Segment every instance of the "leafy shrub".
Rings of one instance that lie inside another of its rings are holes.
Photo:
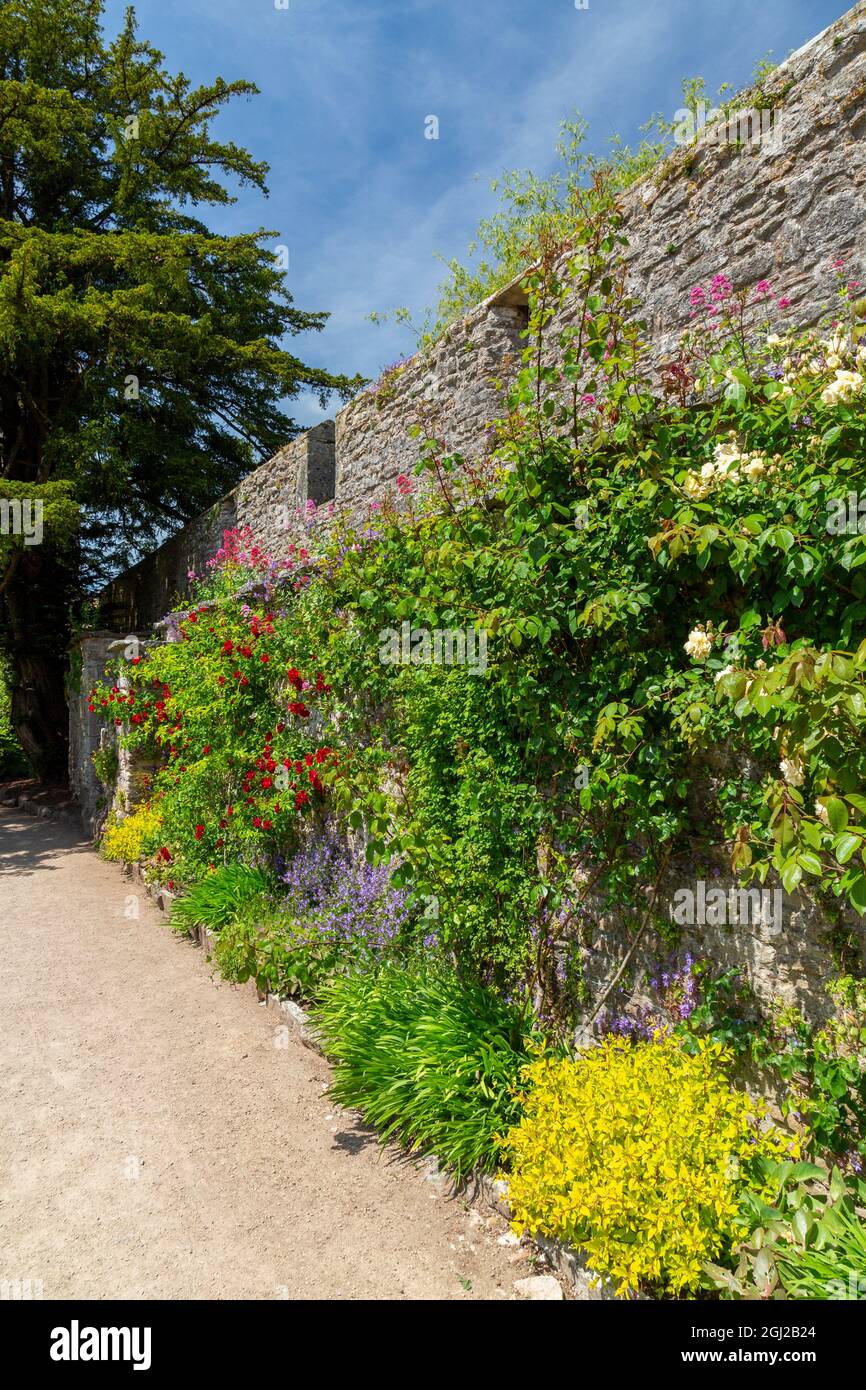
[[[802,1014],[792,1008],[780,1009],[751,1039],[753,1059],[782,1079],[786,1087],[783,1111],[802,1114],[811,1129],[816,1153],[830,1163],[849,1167],[856,1173],[863,1172],[866,1157],[866,983],[844,975],[827,986],[835,1007],[833,1015],[821,1029],[812,1029]]]
[[[267,893],[273,890],[273,880],[262,870],[242,864],[229,864],[221,867],[208,874],[198,883],[192,886],[186,895],[173,901],[171,915],[172,928],[185,932],[199,925],[217,933],[236,920],[242,913],[264,907]]]
[[[10,705],[9,678],[5,663],[0,657],[0,778],[11,778],[28,775],[30,771],[27,759],[10,722]]]
[[[91,759],[97,779],[104,787],[110,787],[118,775],[119,757],[117,749],[113,744],[98,747],[91,755]]]
[[[338,1103],[359,1110],[384,1140],[397,1139],[412,1151],[430,1151],[460,1179],[476,1168],[492,1170],[497,1164],[499,1136],[518,1118],[514,1089],[526,1057],[521,1013],[482,987],[434,974],[421,975],[388,965],[377,976],[357,975],[334,979],[325,988],[314,1018],[335,1069],[331,1094]]]
[[[544,1055],[527,1068],[522,1120],[509,1132],[503,1147],[511,1165],[510,1198],[516,1224],[581,1248],[597,1273],[611,1276],[624,1294],[644,1283],[678,1294],[698,1287],[704,1262],[730,1248],[736,1237],[742,1175],[757,1155],[782,1156],[796,1148],[796,1140],[774,1129],[760,1129],[761,1111],[749,1097],[732,1089],[722,1069],[731,1057],[718,1043],[703,1042],[693,1056],[683,1052],[674,1038],[660,1036],[649,1043],[609,1038],[574,1061]]]
[[[797,1008],[779,1003],[761,1012],[738,966],[719,973],[707,960],[696,960],[689,952],[658,963],[641,988],[650,1001],[639,1008],[627,1002],[625,988],[617,991],[595,1021],[599,1032],[649,1040],[658,1030],[674,1035],[686,1051],[694,1051],[703,1036],[722,1043],[739,1058],[759,1067],[784,1116],[793,1115],[808,1127],[808,1153],[826,1163],[862,1174],[866,1156],[866,983],[846,974],[829,983],[826,989],[835,1009],[823,1026],[815,1028]]]
[[[412,919],[405,892],[393,888],[387,865],[373,866],[352,857],[345,848],[330,838],[298,852],[280,877],[288,891],[283,898],[274,892],[240,905],[238,911],[220,927],[214,953],[221,975],[237,983],[253,978],[261,989],[285,997],[294,995],[308,1000],[316,998],[322,984],[333,976],[358,969],[375,970],[387,957],[408,951],[413,944]]]
[[[100,851],[106,859],[136,864],[152,850],[160,832],[161,818],[156,809],[145,803],[123,819],[118,819],[114,814],[110,815],[100,846]]]
[[[742,1196],[742,1221],[749,1233],[734,1253],[737,1262],[733,1270],[711,1264],[705,1267],[704,1283],[729,1299],[790,1298],[817,1300],[851,1300],[866,1297],[866,1227],[858,1211],[866,1201],[866,1184],[861,1179],[847,1182],[837,1169],[829,1177],[826,1171],[814,1165],[761,1159],[756,1166],[762,1181],[761,1192],[745,1191]]]
[[[11,726],[0,717],[0,779],[11,778],[30,775],[30,770],[26,756]]]
[[[308,815],[325,797],[322,776],[331,752],[310,730],[331,689],[319,670],[302,674],[295,653],[293,625],[283,609],[271,608],[277,575],[291,595],[295,583],[303,584],[308,551],[291,545],[292,556],[273,562],[255,546],[246,531],[227,531],[210,573],[195,584],[195,601],[165,619],[166,641],[133,658],[117,661],[112,680],[91,687],[87,707],[115,724],[126,746],[143,751],[158,764],[151,784],[165,828],[160,865],[180,881],[193,881],[220,861],[284,852],[295,843],[296,817]]]

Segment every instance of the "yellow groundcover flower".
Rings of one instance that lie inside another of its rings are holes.
[[[510,1160],[509,1196],[516,1228],[557,1238],[583,1250],[593,1270],[613,1278],[624,1296],[644,1283],[678,1294],[697,1287],[703,1262],[716,1259],[734,1243],[738,1196],[750,1161],[760,1154],[776,1158],[799,1156],[798,1140],[767,1123],[761,1104],[731,1086],[723,1068],[732,1058],[721,1044],[703,1040],[695,1056],[686,1054],[675,1039],[659,1035],[647,1042],[609,1038],[575,1060],[544,1056],[527,1066],[523,1119],[505,1136],[505,1151]]]
[[[135,863],[142,857],[148,839],[155,834],[161,823],[161,817],[147,805],[143,805],[122,820],[111,816],[99,848],[106,859]]]

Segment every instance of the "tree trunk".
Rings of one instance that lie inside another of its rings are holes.
[[[40,779],[64,784],[68,776],[68,718],[65,688],[66,655],[69,636],[69,609],[73,596],[71,557],[34,547],[25,549],[2,597],[2,644],[12,669],[11,722],[19,740]]]

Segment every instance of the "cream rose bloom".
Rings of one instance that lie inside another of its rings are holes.
[[[798,754],[793,756],[782,758],[779,765],[784,780],[793,787],[800,787],[805,779],[805,772],[802,760]]]
[[[712,638],[707,632],[702,625],[697,625],[690,633],[688,639],[684,645],[685,652],[695,660],[704,660],[710,654],[713,644]]]
[[[698,500],[705,498],[710,491],[710,482],[697,472],[691,471],[687,475],[683,483],[683,489],[688,496]]]
[[[859,373],[848,370],[837,370],[833,381],[828,384],[821,393],[821,399],[824,404],[833,405],[848,403],[863,391],[864,379]]]

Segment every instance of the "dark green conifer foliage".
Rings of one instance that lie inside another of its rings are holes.
[[[356,383],[306,366],[281,345],[286,336],[321,327],[327,315],[295,309],[274,253],[280,234],[261,230],[234,236],[214,235],[199,217],[200,208],[227,205],[244,184],[265,192],[266,167],[237,145],[214,136],[215,119],[233,99],[255,95],[253,84],[219,78],[201,88],[166,70],[162,55],[138,36],[132,9],[113,41],[103,33],[103,0],[15,0],[0,7],[0,498],[5,523],[0,534],[0,645],[12,668],[12,720],[22,744],[40,772],[57,775],[65,765],[64,670],[71,604],[115,569],[131,561],[160,534],[194,517],[297,431],[284,409],[300,390],[347,395]],[[15,523],[18,502],[42,502],[42,543],[27,545]]]

